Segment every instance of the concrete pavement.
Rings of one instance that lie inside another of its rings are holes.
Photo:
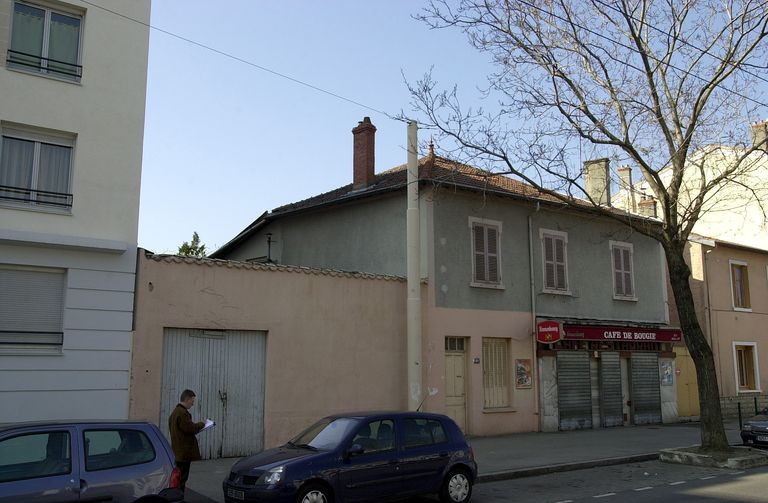
[[[492,437],[475,437],[469,439],[475,454],[479,470],[479,482],[484,482],[563,471],[656,459],[661,449],[690,446],[700,444],[700,434],[699,423],[676,423],[667,425],[636,426],[564,432],[540,433],[534,432]],[[190,479],[187,485],[187,503],[223,503],[222,482],[237,458],[223,458],[192,463]],[[737,422],[729,422],[725,424],[727,437],[732,445],[741,444]]]

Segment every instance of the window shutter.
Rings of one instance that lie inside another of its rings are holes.
[[[555,248],[556,272],[556,285],[557,289],[566,290],[567,288],[566,281],[565,258],[565,243],[563,239],[558,238],[554,238]]]
[[[482,344],[483,360],[484,404],[484,408],[505,407],[509,405],[509,391],[508,384],[509,380],[508,365],[508,344],[505,339],[495,338],[483,338]]]
[[[64,288],[64,273],[58,271],[46,272],[17,269],[0,269],[0,332],[0,343],[24,344],[29,343],[38,344],[42,343],[61,344]]]
[[[484,228],[479,225],[473,225],[474,248],[475,274],[475,281],[486,281],[486,277],[485,273],[486,269],[485,252],[485,237]]]
[[[633,280],[632,273],[632,253],[630,248],[623,246],[612,246],[612,260],[615,288],[613,293],[617,296],[621,296],[630,297],[634,296]]]
[[[471,228],[472,230],[473,262],[473,281],[487,283],[500,283],[499,255],[499,228],[495,226],[478,223],[473,223]]]
[[[543,237],[544,247],[545,277],[545,288],[559,290],[567,290],[566,257],[565,240],[556,236],[545,236]]]
[[[621,296],[625,296],[624,285],[624,280],[622,264],[622,256],[621,252],[622,250],[618,247],[614,246],[612,249],[613,255],[613,267],[615,290],[615,295]]]
[[[554,247],[553,238],[549,236],[544,236],[544,243],[545,277],[545,287],[551,289],[556,288],[554,254]]]
[[[490,227],[486,227],[487,235],[487,262],[488,268],[487,281],[495,283],[499,281],[498,258],[498,233],[496,228]]]
[[[632,280],[632,260],[631,253],[630,249],[625,249],[621,250],[624,261],[624,268],[623,266],[624,274],[624,295],[629,296],[634,296],[634,290]]]

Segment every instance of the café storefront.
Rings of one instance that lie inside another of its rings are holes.
[[[676,420],[675,374],[673,344],[682,340],[680,329],[619,325],[572,323],[559,320],[539,320],[537,327],[537,350],[543,419],[541,428],[545,431],[583,429],[669,422]]]

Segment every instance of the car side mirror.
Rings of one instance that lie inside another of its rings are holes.
[[[350,457],[357,456],[362,454],[366,451],[365,450],[362,445],[358,444],[353,444],[347,451],[347,456]]]

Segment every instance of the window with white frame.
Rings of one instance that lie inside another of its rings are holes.
[[[540,234],[542,245],[544,291],[554,293],[568,293],[567,260],[567,233],[557,231],[541,229]]]
[[[74,135],[39,133],[34,130],[26,130],[3,127],[0,145],[0,203],[61,209],[65,211],[71,209],[72,203],[71,185],[74,142]]]
[[[63,342],[63,319],[65,280],[65,271],[58,269],[4,265],[0,265],[0,353],[29,352],[59,353]]]
[[[737,392],[760,391],[760,382],[756,343],[748,342],[733,342],[734,352]]]
[[[473,260],[472,264],[473,270],[473,276],[472,285],[496,288],[501,288],[500,247],[500,239],[502,227],[501,222],[470,217],[469,222],[471,233]]]
[[[731,260],[729,262],[730,267],[733,307],[737,310],[751,310],[751,306],[749,290],[748,268],[746,262]]]
[[[80,53],[82,16],[74,13],[50,8],[44,5],[19,1],[14,1],[10,46],[7,57],[7,62],[9,67],[56,76],[62,78],[79,81],[81,76]]]
[[[510,403],[510,388],[509,384],[510,380],[509,367],[509,340],[501,338],[483,338],[482,343],[482,359],[483,375],[484,397],[484,409],[508,407]]]
[[[633,245],[630,243],[610,241],[614,292],[614,297],[618,299],[635,299],[635,294],[633,271]]]

